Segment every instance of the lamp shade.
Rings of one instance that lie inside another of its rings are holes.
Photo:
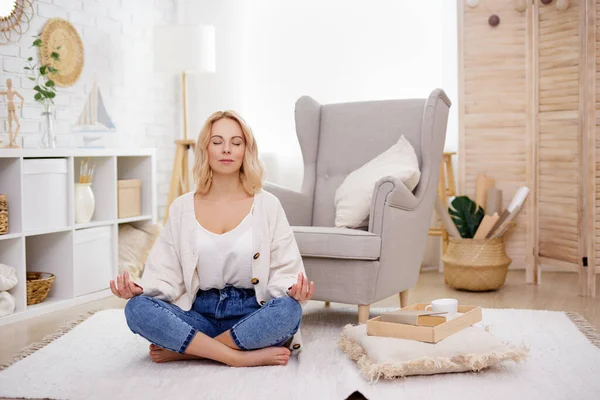
[[[156,71],[168,73],[178,73],[183,71],[190,72],[207,72],[214,73],[216,69],[215,62],[215,31],[214,26],[206,25],[163,25],[154,28],[154,63]]]

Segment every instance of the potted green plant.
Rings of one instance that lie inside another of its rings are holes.
[[[504,237],[500,236],[495,238],[473,239],[485,215],[485,211],[467,196],[458,196],[452,201],[448,211],[461,236],[461,237],[450,237],[447,250],[442,257],[444,264],[444,276],[446,284],[454,288],[473,291],[484,291],[497,289],[504,284],[509,266],[512,261],[505,252]]]
[[[28,65],[24,67],[29,79],[35,83],[34,89],[35,91],[34,100],[42,105],[43,109],[42,116],[44,120],[44,124],[41,141],[42,147],[52,148],[56,147],[53,122],[54,102],[57,92],[55,83],[51,78],[51,74],[58,72],[58,69],[48,63],[44,64],[35,64],[32,56],[27,59]],[[51,54],[51,59],[56,62],[60,62],[60,55],[58,52],[61,46],[57,46]],[[35,39],[30,47],[37,47],[38,49],[43,46],[43,42],[40,36],[36,34]]]
[[[450,215],[458,230],[462,238],[473,238],[485,215],[485,211],[467,196],[457,196],[452,200],[451,205],[448,210]]]

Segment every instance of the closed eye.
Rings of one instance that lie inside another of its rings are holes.
[[[223,144],[223,142],[212,142],[213,145],[219,145]],[[238,143],[231,143],[236,146],[240,146],[244,143],[242,142]]]

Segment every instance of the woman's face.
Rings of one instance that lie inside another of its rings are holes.
[[[223,118],[212,124],[211,136],[208,147],[208,154],[209,164],[214,173],[227,174],[234,173],[238,173],[242,165],[245,152],[245,139],[240,126],[236,121],[228,118]]]

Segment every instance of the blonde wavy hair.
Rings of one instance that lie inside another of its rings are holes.
[[[218,111],[209,116],[204,125],[198,137],[195,147],[195,162],[193,170],[194,180],[196,187],[196,191],[203,194],[207,193],[212,183],[212,170],[210,167],[208,159],[208,147],[211,137],[212,127],[215,122],[224,118],[228,118],[238,123],[242,131],[245,138],[245,152],[242,165],[238,174],[244,190],[250,195],[253,195],[263,187],[264,169],[263,163],[259,160],[257,144],[251,129],[248,125],[235,111],[228,110],[226,111]]]

